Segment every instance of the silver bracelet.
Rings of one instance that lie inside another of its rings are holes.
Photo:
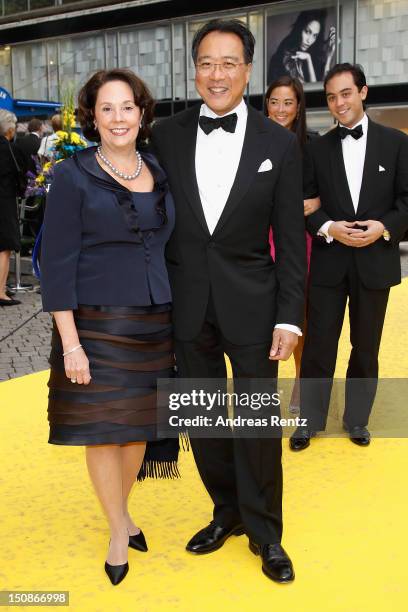
[[[64,357],[69,354],[72,353],[82,347],[82,345],[80,344],[75,347],[71,349],[70,350],[63,353],[63,357]]]

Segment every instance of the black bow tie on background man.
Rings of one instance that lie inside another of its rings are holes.
[[[357,140],[363,136],[363,129],[361,124],[360,124],[355,127],[356,128],[350,129],[346,128],[342,126],[338,125],[338,131],[339,135],[342,140],[349,135],[353,137],[353,138]]]
[[[237,120],[237,113],[233,113],[223,117],[213,118],[207,117],[203,115],[199,117],[199,125],[206,135],[210,134],[214,130],[220,128],[227,132],[234,133],[236,128]]]

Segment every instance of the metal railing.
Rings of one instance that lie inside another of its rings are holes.
[[[20,252],[15,252],[15,269],[14,267],[15,283],[9,287],[13,291],[20,292],[33,291],[33,285],[29,283],[22,283],[21,262],[21,256]],[[38,210],[41,205],[41,202],[37,202],[33,205],[27,204],[27,200],[24,198],[17,198],[16,203],[19,222],[21,239],[23,235],[24,222],[26,221],[26,214],[27,210],[32,212]]]

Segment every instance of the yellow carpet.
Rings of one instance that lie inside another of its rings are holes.
[[[47,445],[46,396],[47,373],[43,372],[4,383],[0,387],[1,448],[0,453],[0,590],[70,590],[70,608],[76,611],[201,611],[270,609],[297,612],[377,612],[406,610],[408,595],[406,556],[408,545],[407,503],[408,499],[406,480],[408,443],[406,439],[375,439],[368,449],[357,448],[346,439],[316,439],[306,453],[292,454],[284,444],[285,494],[284,498],[285,520],[284,545],[293,559],[297,576],[293,585],[275,585],[260,572],[260,561],[248,551],[246,536],[230,539],[222,549],[211,555],[195,557],[184,552],[184,542],[210,519],[210,503],[196,473],[191,454],[184,453],[181,462],[182,479],[175,482],[146,482],[135,487],[131,504],[132,512],[147,536],[150,552],[145,554],[129,551],[130,573],[119,587],[112,587],[104,574],[103,563],[109,537],[106,524],[89,484],[85,466],[83,448],[58,447]],[[392,291],[381,351],[381,376],[406,377],[408,368],[408,279]],[[345,324],[339,356],[337,376],[344,376],[349,347]],[[292,361],[282,367],[283,376],[293,375]]]

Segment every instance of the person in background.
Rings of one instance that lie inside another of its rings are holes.
[[[36,166],[33,157],[37,155],[40,147],[43,128],[43,124],[41,120],[33,117],[28,124],[28,132],[24,137],[20,138],[16,141],[16,144],[24,156],[26,168],[34,174],[36,174]]]
[[[45,161],[49,161],[53,159],[54,155],[54,147],[55,143],[58,139],[56,132],[62,130],[62,119],[60,114],[55,114],[51,119],[51,124],[53,132],[50,134],[48,134],[42,138],[38,154],[41,160]]]
[[[14,299],[6,289],[6,284],[9,271],[9,266],[11,251],[20,251],[20,232],[17,211],[17,202],[19,173],[23,171],[24,165],[24,159],[20,151],[12,142],[15,135],[17,119],[14,114],[4,109],[0,109],[0,306],[11,306],[21,304],[19,300]]]
[[[408,228],[408,137],[401,131],[380,125],[370,120],[365,111],[365,102],[368,92],[365,75],[362,66],[344,63],[335,65],[326,76],[324,87],[328,108],[338,124],[336,128],[309,143],[304,158],[304,185],[308,193],[321,196],[321,207],[306,218],[308,231],[316,238],[313,244],[308,297],[308,330],[302,357],[300,377],[301,389],[301,417],[307,419],[307,427],[299,426],[290,439],[290,448],[295,451],[305,450],[316,432],[325,430],[337,357],[337,352],[347,301],[349,310],[351,350],[346,377],[343,425],[353,443],[362,446],[370,445],[370,433],[367,426],[376,394],[378,378],[378,356],[390,288],[402,282],[399,244]]]
[[[285,75],[278,78],[269,85],[264,100],[264,114],[272,120],[295,134],[302,152],[308,141],[318,135],[313,132],[307,131],[306,120],[305,98],[302,84],[297,78]],[[293,353],[296,371],[296,379],[289,407],[290,412],[295,413],[299,411],[300,394],[299,383],[300,366],[306,330],[306,319],[305,317],[304,334],[299,339]],[[319,208],[320,204],[319,198],[304,200],[304,213],[306,217]],[[312,237],[306,232],[308,271],[310,267],[310,258],[312,246]],[[275,260],[275,249],[273,241],[273,234],[271,229],[271,255]]]
[[[330,27],[328,40],[324,40],[327,13],[326,9],[303,11],[299,14],[290,32],[280,43],[277,50],[271,58],[268,69],[268,83],[285,74],[298,79],[303,83],[311,83],[323,80],[331,65],[336,47],[336,31],[334,26]]]

